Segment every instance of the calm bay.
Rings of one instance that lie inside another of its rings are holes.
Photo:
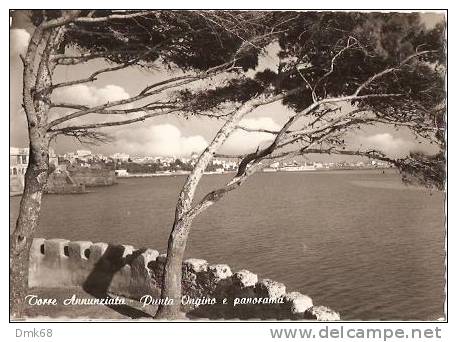
[[[190,257],[206,259],[210,264],[227,263],[234,271],[245,269],[286,284],[288,291],[298,291],[311,296],[316,304],[328,306],[339,312],[344,320],[433,320],[443,316],[445,277],[445,193],[403,185],[397,172],[376,170],[358,171],[327,171],[260,173],[251,177],[243,187],[231,193],[196,219],[192,228],[186,255]],[[174,206],[185,176],[119,179],[117,185],[91,189],[92,193],[73,195],[44,195],[42,215],[37,237],[110,242],[157,249],[162,253],[166,251],[166,244],[174,216]],[[197,197],[201,198],[205,193],[226,182],[231,175],[208,175],[203,178]],[[10,222],[12,227],[17,217],[20,197],[11,197]]]

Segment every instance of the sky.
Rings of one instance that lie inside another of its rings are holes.
[[[98,146],[82,144],[72,138],[59,137],[53,146],[57,153],[63,153],[80,149],[87,149],[108,155],[117,152],[127,153],[133,156],[186,156],[204,149],[216,133],[222,122],[218,120],[198,117],[186,118],[168,115],[129,125],[105,129],[113,138],[112,142]],[[171,77],[169,71],[160,70],[147,70],[132,67],[122,70],[101,75],[97,81],[55,90],[52,100],[89,105],[95,105],[110,101],[129,98],[147,85]],[[18,54],[24,53],[33,28],[25,12],[16,12],[13,16],[10,33],[10,146],[26,147],[28,143],[25,113],[21,107],[22,77],[22,64]],[[393,156],[403,156],[414,150],[424,150],[423,145],[419,145],[406,130],[396,131],[384,125],[373,127],[367,127],[348,137],[349,141],[356,146],[380,149]],[[293,113],[277,101],[276,103],[261,107],[243,119],[241,123],[245,127],[277,130]],[[272,136],[265,133],[251,133],[237,130],[222,147],[220,153],[235,154],[254,152],[258,146],[266,145]],[[102,60],[97,60],[81,65],[56,67],[55,82],[67,81],[81,78],[106,65]],[[274,52],[278,50],[273,44],[260,62],[259,69],[268,67],[274,69],[278,62]],[[423,14],[424,21],[428,26],[432,26],[442,18],[435,14]],[[326,160],[332,157],[320,156],[316,159]],[[425,147],[425,151],[431,151],[431,147]],[[93,119],[89,115],[84,120]]]

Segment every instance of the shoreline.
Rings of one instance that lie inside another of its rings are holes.
[[[327,169],[324,168],[320,169],[299,170],[295,171],[280,170],[270,171],[261,171],[257,173],[304,173],[327,172],[350,171],[377,171],[396,170],[393,168],[339,168]],[[156,177],[179,176],[184,176],[190,174],[190,172],[184,171],[182,172],[156,173],[144,173],[132,174],[117,176],[118,179],[133,178],[143,178]],[[227,171],[225,172],[204,172],[204,175],[219,175],[232,174],[237,171]]]
[[[294,173],[328,173],[348,171],[380,171],[383,173],[390,170],[395,171],[395,168],[339,168],[327,169],[324,168],[320,169],[299,170],[291,171],[284,170],[266,171],[261,171],[257,174]],[[191,173],[186,171],[182,171],[180,172],[158,173],[144,173],[132,174],[117,176],[116,179],[146,178],[161,177],[171,177],[186,176]],[[95,191],[89,191],[85,191],[73,192],[53,192],[45,193],[48,195],[61,195],[84,194],[90,193]],[[236,171],[228,171],[224,172],[204,172],[204,175],[219,175],[234,174]],[[12,192],[10,191],[9,197],[15,197],[22,196],[22,192],[16,191]],[[91,188],[95,188],[107,186],[112,186],[118,184],[116,183],[104,185],[92,185],[86,186]]]

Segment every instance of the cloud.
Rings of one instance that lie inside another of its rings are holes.
[[[157,125],[129,127],[125,129],[119,130],[115,133],[116,139],[115,149],[124,152],[134,155],[169,156],[188,156],[194,152],[200,153],[208,146],[208,142],[202,135],[184,135],[182,131],[177,127],[171,124],[166,123]],[[219,152],[224,153],[237,154],[253,152],[259,145],[263,146],[272,141],[272,135],[267,133],[258,133],[248,132],[241,130],[236,130],[225,143]],[[281,127],[272,119],[268,117],[243,119],[239,125],[253,129],[261,129],[277,130]]]
[[[401,138],[395,138],[392,134],[388,133],[381,133],[373,135],[359,138],[361,143],[365,148],[372,148],[377,149],[391,155],[399,157],[407,155],[411,150],[415,149],[416,145],[412,142]]]
[[[24,29],[11,29],[10,32],[10,43],[11,41],[10,50],[10,56],[17,56],[21,54],[25,55],[28,45],[28,43],[30,39],[30,34]]]
[[[109,147],[113,150],[134,155],[165,156],[188,156],[194,152],[200,153],[207,147],[209,142],[204,136],[196,134],[191,135],[187,135],[176,126],[168,123],[158,124],[149,123],[149,125],[143,123],[139,125],[121,127],[112,133],[116,141]],[[272,135],[265,133],[256,133],[236,130],[229,138],[220,150],[221,153],[237,154],[253,152],[259,145],[263,146],[272,141]],[[274,120],[268,117],[260,117],[258,118],[251,118],[242,120],[240,125],[254,129],[262,128],[263,129],[277,130],[281,128]]]
[[[101,88],[80,84],[74,86],[56,89],[53,95],[55,100],[61,102],[83,105],[92,106],[100,105],[109,101],[121,100],[130,98],[130,95],[122,87],[115,85],[107,85]]]
[[[188,156],[193,152],[201,153],[208,143],[201,135],[183,136],[181,131],[176,126],[169,124],[160,124],[158,125],[152,125],[148,127],[142,127],[122,130],[117,132],[116,137],[117,137],[116,148],[121,151],[134,155],[167,156]]]
[[[230,136],[221,149],[221,152],[237,154],[251,152],[255,151],[259,146],[262,147],[271,142],[274,137],[272,134],[265,133],[249,132],[238,129]],[[257,129],[278,130],[281,128],[271,117],[260,117],[256,118],[249,118],[241,120],[240,125],[241,126],[252,129]]]

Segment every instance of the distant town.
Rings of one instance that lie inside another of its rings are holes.
[[[78,150],[60,155],[56,155],[51,149],[50,164],[60,170],[64,170],[69,166],[74,166],[92,168],[106,168],[115,171],[118,177],[140,174],[164,174],[190,172],[193,168],[200,154],[194,153],[189,157],[161,156],[131,156],[125,153],[115,153],[108,156],[88,150]],[[345,161],[339,162],[322,162],[318,161],[310,162],[299,162],[295,160],[291,160],[286,162],[278,162],[267,165],[263,170],[264,172],[287,171],[306,171],[328,169],[349,169],[372,168],[387,168],[391,167],[390,163],[373,160],[350,162]],[[10,174],[24,174],[28,161],[29,148],[10,147]],[[233,172],[237,170],[239,160],[231,158],[215,158],[206,169],[207,173],[216,173]]]
[[[53,171],[48,182],[48,193],[64,193],[85,192],[85,187],[111,185],[115,183],[117,178],[167,176],[178,175],[190,173],[198,159],[199,153],[192,153],[190,157],[158,156],[131,156],[125,153],[115,153],[108,156],[88,150],[78,150],[59,155],[51,149],[50,156],[50,164]],[[263,168],[263,172],[288,172],[330,170],[339,170],[385,168],[392,167],[389,163],[373,160],[350,162],[345,161],[337,162],[302,161],[290,160],[286,162],[278,162],[267,165]],[[25,148],[10,147],[10,194],[22,194],[24,183],[24,176],[28,165],[29,149]],[[233,172],[237,170],[239,159],[229,158],[214,158],[205,171],[206,174],[221,174]]]

